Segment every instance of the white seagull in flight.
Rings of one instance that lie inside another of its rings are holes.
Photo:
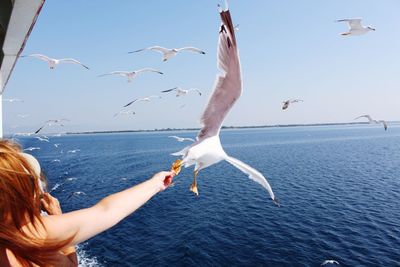
[[[342,33],[340,34],[344,36],[351,35],[361,35],[365,34],[370,31],[375,31],[375,28],[373,28],[370,26],[362,26],[361,23],[361,18],[355,18],[351,19],[342,19],[335,21],[338,22],[347,22],[349,25],[349,31],[344,33]]]
[[[160,71],[152,68],[143,68],[143,69],[132,71],[115,71],[108,73],[100,75],[97,77],[102,77],[110,75],[117,75],[126,77],[128,82],[132,82],[133,79],[139,74],[145,72],[153,72],[161,74],[163,74],[164,73]]]
[[[159,96],[155,95],[151,95],[151,96],[140,98],[138,98],[130,102],[123,106],[124,107],[126,107],[136,102],[146,101],[147,102],[151,101],[151,98],[162,98]]]
[[[335,260],[326,260],[320,265],[322,266],[328,264],[334,264],[339,265],[339,262]]]
[[[134,51],[133,51],[127,53],[134,53],[143,51],[147,50],[151,50],[159,52],[163,54],[163,60],[164,62],[177,55],[178,52],[183,51],[188,51],[202,54],[206,54],[205,52],[195,47],[191,47],[173,48],[171,49],[159,46],[153,46],[151,47],[145,48]]]
[[[173,91],[176,91],[176,97],[177,97],[181,96],[186,95],[190,92],[192,91],[197,92],[200,96],[202,95],[201,91],[195,88],[188,89],[186,90],[179,87],[176,87],[162,91],[161,92],[161,93],[165,93]]]
[[[366,114],[367,115],[362,115],[354,119],[355,120],[361,118],[367,118],[369,123],[372,124],[378,124],[382,123],[385,131],[386,131],[388,126],[387,127],[387,122],[384,120],[376,120],[372,119],[370,115]]]
[[[289,104],[293,103],[302,102],[304,101],[300,99],[295,99],[293,100],[289,100],[283,101],[283,103],[282,110],[286,110],[288,108]]]
[[[46,123],[34,132],[36,134],[40,132],[45,126],[50,126],[58,124],[61,126],[65,126],[61,123],[64,121],[70,121],[67,119],[52,119],[54,120],[49,120],[45,122]]]
[[[202,127],[198,134],[195,142],[182,150],[171,155],[182,156],[182,163],[186,168],[194,164],[194,179],[190,189],[193,192],[198,195],[197,183],[196,178],[199,171],[223,160],[225,160],[249,176],[249,178],[258,183],[266,189],[275,204],[279,205],[277,200],[267,180],[260,172],[239,160],[226,154],[220,142],[219,134],[223,122],[226,116],[236,101],[240,97],[242,90],[242,83],[240,63],[233,23],[231,18],[230,11],[228,9],[219,11],[222,22],[219,33],[217,64],[222,73],[218,75],[213,93],[201,117]]]
[[[117,117],[119,115],[135,115],[136,113],[132,110],[128,110],[124,111],[120,111],[117,113],[115,113],[113,117]]]
[[[25,102],[23,100],[15,98],[10,98],[8,99],[3,99],[4,102],[10,102],[8,103],[19,102]]]
[[[33,57],[47,62],[50,69],[54,69],[56,66],[57,65],[63,63],[68,63],[81,65],[83,67],[87,69],[89,69],[88,67],[77,60],[72,58],[65,58],[59,59],[51,58],[41,54],[32,54],[28,55],[20,56],[22,57]]]
[[[191,138],[187,138],[175,136],[169,136],[167,137],[174,138],[179,142],[190,141],[195,142],[195,140]]]

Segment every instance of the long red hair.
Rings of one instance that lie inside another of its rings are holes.
[[[39,183],[39,179],[44,179],[37,174],[24,156],[19,145],[13,142],[6,140],[0,140],[0,249],[9,249],[15,256],[23,266],[32,266],[36,264],[40,266],[49,266],[57,263],[55,259],[57,255],[63,247],[67,246],[73,237],[66,240],[57,241],[53,240],[46,240],[39,237],[35,237],[34,233],[28,234],[21,228],[30,222],[36,231],[40,225],[43,229],[44,225],[40,213],[40,197],[42,193]]]

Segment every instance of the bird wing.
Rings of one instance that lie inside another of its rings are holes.
[[[160,74],[164,74],[160,71],[152,68],[142,68],[144,69],[136,70],[135,73],[139,74],[137,73],[146,72],[155,72]]]
[[[34,132],[36,134],[40,132],[47,124],[46,122],[46,124],[42,126]]]
[[[123,106],[124,107],[126,107],[130,105],[139,100],[140,99],[136,99],[132,101]]]
[[[202,94],[200,90],[193,88],[195,89],[189,89],[189,91],[196,91],[201,97]]]
[[[224,119],[236,101],[240,97],[242,90],[242,83],[240,65],[239,54],[236,41],[235,34],[231,17],[229,10],[220,12],[222,23],[219,36],[217,62],[218,68],[223,72],[217,75],[217,77],[213,92],[203,113],[201,119],[202,128],[198,134],[197,139],[199,141],[205,138],[219,134],[220,129]]]
[[[372,122],[373,120],[370,115],[362,115],[354,119],[355,120],[360,118],[364,118],[363,117],[368,119],[369,122]]]
[[[196,141],[192,138],[183,138],[186,140],[194,142]]]
[[[194,47],[181,47],[183,48],[179,48],[175,49],[179,52],[179,51],[183,51],[185,50],[198,53],[203,54],[205,54],[205,52],[198,48]]]
[[[387,130],[387,126],[388,128],[387,123],[385,120],[380,120],[379,122],[383,124],[385,130]]]
[[[362,27],[361,22],[361,18],[355,18],[353,19],[345,19],[337,20],[337,22],[347,22],[349,25],[351,29],[361,29]]]
[[[271,198],[274,202],[275,204],[279,206],[278,201],[275,196],[273,192],[271,187],[266,179],[260,172],[241,161],[235,158],[228,156],[224,159],[240,170],[245,173],[248,174],[250,179],[258,183],[264,187],[268,192]]]
[[[176,87],[162,91],[160,92],[163,93],[170,92],[175,90],[179,87]]]
[[[89,69],[89,67],[88,67],[77,60],[76,60],[72,58],[66,58],[62,59],[59,59],[59,62],[62,63],[67,63],[78,64],[82,66],[87,69]]]
[[[130,72],[126,71],[114,71],[112,72],[107,73],[103,74],[97,76],[100,77],[111,75],[118,75],[125,76]]]
[[[32,54],[25,56],[20,56],[23,57],[34,57],[45,61],[49,61],[52,60],[52,59],[44,55],[40,54]]]
[[[146,48],[145,48],[129,52],[127,53],[133,53],[140,52],[146,50],[152,50],[157,51],[163,53],[167,53],[171,50],[170,49],[159,46],[154,46]]]
[[[169,137],[177,139],[179,139],[179,137],[177,136],[167,136]]]

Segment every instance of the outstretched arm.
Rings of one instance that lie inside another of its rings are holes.
[[[120,192],[111,195],[103,199],[95,205],[89,208],[79,210],[59,215],[47,216],[43,218],[45,224],[48,239],[65,240],[69,237],[76,235],[72,241],[71,246],[85,241],[94,236],[110,228],[129,215],[148,201],[153,196],[157,193],[165,189],[171,182],[174,172],[159,172],[150,179],[142,183]],[[166,184],[163,183],[167,176],[171,176]]]

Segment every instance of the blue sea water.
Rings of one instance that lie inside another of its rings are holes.
[[[200,172],[198,180],[199,198],[188,190],[192,180],[192,169],[184,169],[176,178],[175,186],[157,195],[141,208],[114,227],[86,242],[80,250],[82,266],[319,266],[326,259],[335,259],[343,266],[400,266],[400,125],[389,125],[388,132],[378,125],[354,125],[348,126],[298,127],[232,130],[221,131],[221,141],[227,153],[251,165],[266,175],[282,207],[275,207],[264,189],[228,163],[222,162]],[[180,150],[185,144],[168,137],[172,132],[74,135],[51,137],[49,143],[30,138],[19,138],[23,147],[38,146],[42,149],[30,152],[39,159],[55,195],[60,201],[65,212],[91,206],[109,194],[117,192],[147,179],[160,170],[168,170],[175,158],[169,154]],[[194,137],[196,132],[175,132],[179,136]],[[73,191],[83,191],[87,194],[68,198]],[[75,149],[81,149],[75,153],[66,152]],[[57,149],[53,143],[60,143]]]

